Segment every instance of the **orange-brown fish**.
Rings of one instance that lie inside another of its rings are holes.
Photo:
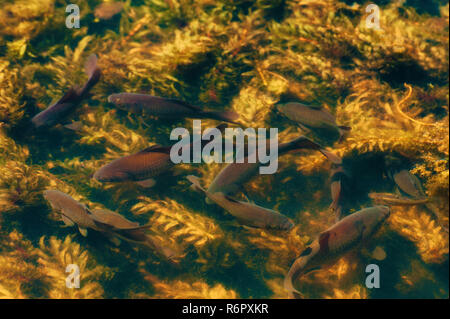
[[[99,19],[102,20],[108,20],[110,19],[122,11],[123,7],[123,3],[121,2],[102,2],[101,4],[97,6],[94,10],[94,16]]]
[[[405,169],[400,170],[400,171],[393,173],[392,177],[400,190],[412,197],[416,199],[422,198],[422,199],[426,197],[421,184],[418,178]]]
[[[119,182],[132,181],[140,183],[142,186],[147,187],[153,186],[155,182],[153,178],[167,171],[175,165],[172,161],[170,157],[171,146],[166,146],[154,145],[134,154],[125,156],[115,160],[103,166],[93,174],[93,178],[101,182]],[[223,123],[216,127],[222,131],[227,125]],[[209,141],[202,140],[202,146]]]
[[[247,156],[242,163],[233,162],[226,165],[213,180],[208,189],[209,193],[221,192],[225,195],[232,195],[242,188],[242,185],[252,178],[257,172],[260,166],[262,165],[257,159],[255,163],[250,163]],[[278,154],[281,155],[291,151],[306,149],[311,149],[320,151],[323,154],[331,161],[335,163],[341,163],[341,159],[332,153],[324,149],[318,144],[303,136],[301,136],[289,142],[280,144],[278,148]],[[206,202],[210,204],[213,202],[206,197]]]
[[[300,126],[305,128],[323,132],[327,134],[329,138],[336,139],[341,138],[344,133],[342,132],[350,130],[350,127],[337,125],[335,117],[325,109],[319,106],[311,106],[295,102],[289,102],[289,103],[277,105],[277,109],[289,119],[299,124]]]
[[[128,93],[119,93],[117,94],[113,94],[108,97],[108,101],[114,104],[118,107],[131,112],[139,114],[145,114],[158,117],[175,119],[188,117],[189,118],[209,118],[234,123],[239,118],[238,114],[232,111],[216,111],[204,110],[197,106],[195,106],[183,101],[144,94]]]
[[[80,232],[83,236],[87,236],[87,228],[97,229],[97,228],[94,222],[91,217],[91,215],[85,205],[81,204],[70,196],[58,190],[45,190],[43,193],[44,198],[50,203],[51,207],[59,213],[65,225],[72,226],[77,225]]]
[[[311,271],[333,264],[345,254],[353,249],[357,248],[361,243],[372,236],[388,217],[390,213],[389,207],[383,206],[376,206],[363,209],[344,218],[325,231],[321,233],[315,241],[300,254],[291,267],[284,281],[284,286],[291,297],[302,297],[301,293],[295,289],[294,284],[295,280],[301,276]]]
[[[35,128],[50,126],[60,123],[73,113],[76,108],[81,102],[84,99],[88,97],[90,89],[100,80],[101,72],[97,65],[97,56],[93,53],[88,59],[85,66],[85,71],[88,76],[88,81],[80,88],[71,87],[68,91],[61,99],[33,117],[31,121]]]
[[[203,188],[201,186],[199,182],[198,177],[191,175],[186,178],[193,184],[195,189],[201,191],[206,196],[221,207],[226,210],[232,215],[238,219],[238,221],[245,225],[258,228],[265,228],[283,230],[290,230],[294,225],[290,219],[276,211],[269,209],[247,202],[238,201],[221,193],[211,193]]]
[[[94,173],[93,177],[98,181],[103,182],[148,181],[148,187],[155,183],[151,178],[157,176],[173,167],[174,165],[170,158],[170,147],[155,145],[134,154],[125,156],[117,159],[103,166]]]

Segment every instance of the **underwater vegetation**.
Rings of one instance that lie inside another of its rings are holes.
[[[377,193],[391,212],[367,243],[322,269],[307,274],[293,285],[306,298],[448,298],[449,212],[449,1],[373,1],[380,6],[380,30],[366,28],[366,1],[296,0],[273,1],[265,0],[183,0],[71,1],[80,7],[80,28],[66,28],[66,2],[57,0],[0,0],[0,298],[288,298],[284,279],[294,261],[306,253],[335,222],[373,205]],[[231,119],[244,127],[278,128],[280,144],[305,136],[341,158],[343,163],[334,163],[318,151],[305,149],[280,156],[277,174],[253,176],[233,195],[236,201],[258,205],[280,213],[292,222],[286,230],[245,227],[218,205],[207,205],[203,195],[193,190],[186,176],[198,176],[198,183],[207,189],[226,164],[182,164],[155,177],[156,185],[150,188],[131,179],[121,182],[102,182],[92,177],[102,167],[115,160],[157,145],[171,145],[169,134],[174,127],[192,128],[192,118],[159,119],[117,108],[107,97],[122,92],[144,94],[184,101],[208,111],[201,124],[205,127],[217,127],[217,114],[239,114]],[[141,245],[133,241],[113,242],[100,231],[91,230],[85,238],[75,227],[63,227],[60,216],[43,197],[45,190],[59,190],[90,211],[107,210],[123,216],[133,225],[147,225],[152,245]],[[81,98],[77,97],[70,107],[71,113],[46,127],[35,128],[30,120],[70,92],[90,82],[93,74],[84,67],[93,53],[97,55],[96,66],[102,72]],[[279,106],[293,102],[318,108],[326,115],[331,133],[317,131],[314,123],[305,123],[280,111]],[[381,289],[368,289],[365,284],[365,266],[376,263],[381,269]],[[78,264],[81,276],[80,289],[66,288],[67,264]]]

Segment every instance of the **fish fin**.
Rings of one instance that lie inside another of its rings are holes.
[[[207,191],[200,185],[200,181],[198,177],[193,175],[189,175],[185,178],[187,178],[187,180],[191,182],[195,189],[201,191],[201,192],[206,194]]]
[[[97,63],[98,59],[96,54],[91,54],[87,59],[86,63],[85,64],[85,72],[89,78],[91,77],[97,68]]]
[[[235,124],[239,124],[235,121],[240,118],[239,117],[239,116],[236,112],[232,111],[204,111],[203,110],[202,115],[206,117],[210,117],[214,119],[223,121]]]
[[[156,180],[152,178],[144,180],[140,181],[138,181],[135,183],[142,187],[146,188],[150,188],[154,186],[156,184]]]
[[[338,156],[331,152],[324,149],[320,149],[319,151],[329,160],[333,163],[336,164],[340,164],[342,163],[342,159]]]
[[[88,232],[86,228],[84,228],[78,227],[79,231],[80,232],[82,236],[87,237]]]
[[[319,266],[316,267],[314,267],[309,269],[303,273],[305,275],[315,271],[317,271],[323,268]]]
[[[96,219],[97,218],[94,214],[93,216],[91,216],[93,221],[95,225],[105,231],[109,231],[115,228],[109,224],[102,222]]]
[[[351,127],[347,126],[343,126],[339,125],[338,127],[340,130],[347,131],[351,131]]]
[[[146,153],[153,152],[170,154],[170,151],[171,147],[163,146],[156,144],[157,145],[153,145],[144,149],[137,153]]]
[[[310,129],[304,125],[300,123],[296,122],[297,126],[301,128],[300,129],[306,133],[310,133],[311,131],[311,129]]]
[[[202,111],[202,109],[200,107],[192,105],[184,101],[178,99],[172,98],[163,98],[162,96],[162,99],[166,100],[166,101],[181,105],[195,111]]]
[[[304,105],[312,109],[317,110],[324,110],[324,108],[320,105]]]
[[[71,102],[79,97],[78,90],[77,91],[76,87],[71,87],[57,102],[53,104],[53,105],[66,103]]]
[[[147,229],[153,227],[153,224],[147,224],[143,225],[140,225],[132,227],[122,228],[116,230],[124,231],[128,231],[137,230]]]
[[[119,238],[112,236],[108,238],[115,246],[119,246],[121,244],[121,240]]]
[[[290,142],[287,142],[291,145],[290,146],[289,148],[293,150],[300,149],[310,149],[317,150],[322,148],[320,145],[315,142],[304,136],[300,136],[300,137]]]
[[[81,121],[77,121],[73,122],[69,124],[64,125],[65,128],[75,131],[80,131],[83,125],[82,125]]]
[[[311,247],[307,247],[299,256],[300,257],[306,256],[311,254],[312,250],[312,248]]]
[[[284,282],[284,287],[288,294],[290,299],[303,299],[303,294],[298,291],[298,290],[294,288],[292,281],[292,277],[291,279],[290,276],[286,276]]]
[[[243,194],[243,195],[245,199],[248,203],[254,204],[254,202],[249,200],[249,199],[246,194]]]
[[[65,225],[68,226],[73,226],[74,224],[75,223],[66,216],[65,215],[61,215],[62,220]]]
[[[231,202],[236,203],[241,203],[241,202],[227,195],[224,195],[224,194],[220,192],[224,197],[225,198]]]

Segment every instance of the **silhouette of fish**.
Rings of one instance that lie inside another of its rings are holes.
[[[60,123],[75,111],[76,107],[80,104],[83,99],[87,98],[91,89],[99,80],[101,75],[101,71],[97,65],[97,56],[93,54],[89,56],[85,66],[85,71],[88,76],[88,79],[84,85],[80,88],[72,87],[68,91],[61,99],[33,117],[31,121],[35,128],[48,127]]]
[[[179,118],[208,118],[233,123],[239,118],[238,114],[232,111],[218,111],[202,110],[201,108],[179,100],[166,98],[143,94],[129,93],[117,93],[109,96],[108,101],[114,104],[118,107],[133,113],[150,115],[158,117],[178,119]]]

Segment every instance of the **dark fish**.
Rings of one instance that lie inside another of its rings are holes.
[[[221,192],[225,195],[235,194],[242,186],[245,183],[255,175],[262,164],[257,159],[255,163],[248,163],[248,157],[245,157],[243,163],[235,163],[237,162],[230,163],[224,167],[214,179],[208,189],[208,192],[212,193]],[[278,154],[281,155],[291,151],[303,149],[311,149],[320,151],[323,154],[331,161],[336,163],[340,163],[341,159],[332,153],[321,148],[321,146],[307,138],[302,136],[289,142],[280,144],[278,148]],[[207,197],[206,202],[209,203],[213,203]]]
[[[183,118],[187,117],[194,118],[209,118],[234,123],[240,117],[234,111],[225,111],[221,112],[215,111],[203,110],[199,107],[191,105],[185,102],[179,100],[153,96],[144,94],[126,93],[119,93],[117,94],[113,94],[108,97],[108,101],[114,104],[118,107],[131,112],[139,114],[144,114],[166,118]]]
[[[309,272],[334,263],[338,260],[345,254],[358,246],[367,239],[371,237],[387,218],[391,212],[387,206],[376,206],[363,209],[344,218],[322,233],[319,236],[295,261],[291,267],[285,279],[284,284],[285,288],[289,293],[291,297],[302,297],[302,294],[294,288],[293,283],[299,277]]]
[[[100,182],[119,182],[132,181],[140,183],[142,186],[147,187],[153,186],[155,182],[152,178],[159,175],[173,167],[174,165],[170,157],[171,146],[166,146],[154,145],[134,154],[125,156],[115,160],[103,166],[94,173],[93,177]],[[221,131],[223,131],[227,125],[223,123],[216,127]],[[202,146],[210,141],[202,141]]]
[[[193,187],[205,194],[208,198],[226,210],[235,217],[242,223],[251,227],[264,228],[286,230],[290,230],[294,225],[290,219],[276,211],[259,206],[251,203],[238,201],[226,196],[222,193],[211,193],[200,186],[198,177],[191,175],[186,178],[195,186]]]
[[[76,224],[78,227],[80,232],[83,236],[87,236],[87,228],[96,229],[96,226],[92,219],[88,210],[85,206],[74,199],[70,196],[60,191],[56,190],[45,190],[43,193],[44,198],[49,202],[52,208],[58,212],[61,216],[63,222],[68,226],[73,226]]]
[[[170,158],[170,147],[166,147],[158,145],[154,145],[134,154],[125,156],[115,160],[103,166],[94,173],[93,177],[100,182],[113,182],[136,181],[141,181],[148,180],[166,171],[174,166],[174,165]]]
[[[93,53],[88,59],[85,66],[85,71],[88,76],[88,81],[80,88],[71,87],[68,91],[62,98],[55,103],[33,117],[31,121],[36,128],[55,125],[66,119],[69,115],[73,113],[77,106],[80,104],[82,100],[88,97],[90,89],[100,80],[101,72],[97,65],[97,56]]]
[[[317,106],[310,106],[294,102],[290,102],[285,104],[278,104],[277,109],[289,119],[296,122],[302,126],[310,129],[314,129],[326,132],[329,135],[333,137],[341,138],[343,134],[343,131],[347,131],[351,129],[346,126],[341,126],[337,125],[335,117],[324,108]]]
[[[344,169],[341,165],[338,165],[331,170],[331,186],[330,184],[332,202],[329,208],[335,215],[335,221],[338,222],[342,217],[343,204],[346,194],[349,182],[349,178]]]
[[[94,16],[99,19],[102,20],[108,20],[115,16],[117,14],[121,12],[123,8],[123,3],[119,2],[102,2],[101,4],[97,6],[94,10]]]

